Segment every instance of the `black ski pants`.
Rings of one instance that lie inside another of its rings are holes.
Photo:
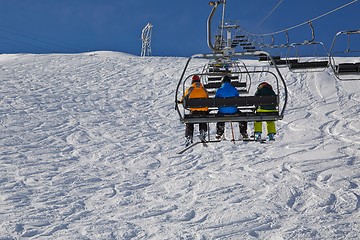
[[[218,122],[216,126],[217,131],[216,132],[217,135],[223,135],[225,130],[225,122]],[[245,121],[241,121],[240,123],[239,121],[239,126],[240,132],[242,135],[247,134],[247,122]]]
[[[194,129],[194,123],[188,123],[186,124],[185,133],[185,137],[193,137]],[[208,112],[202,111],[195,111],[191,112],[191,115],[199,117],[203,116],[208,114]],[[203,131],[207,132],[208,131],[208,127],[207,123],[199,123],[199,132],[203,130]]]

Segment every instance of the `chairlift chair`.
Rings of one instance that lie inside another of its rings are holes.
[[[360,30],[351,30],[349,31],[341,31],[336,34],[333,41],[330,49],[329,58],[330,65],[333,70],[335,77],[340,80],[360,80],[360,49],[358,46],[360,43]],[[344,48],[338,49],[341,44]],[[339,43],[342,39],[343,41]]]
[[[221,81],[223,76],[227,75],[231,78],[231,82],[233,86],[237,88],[238,92],[241,94],[248,93],[251,86],[250,76],[247,72],[246,65],[241,61],[233,61],[226,59],[216,59],[215,61],[211,61],[207,64],[204,67],[201,74],[203,80],[204,86],[209,92],[210,96],[214,96],[216,91],[221,85]]]
[[[261,49],[266,49],[265,51],[269,52],[272,56],[277,66],[287,66],[291,63],[297,63],[299,59],[295,58],[291,58],[286,56],[284,57],[283,55],[286,55],[290,46],[289,40],[289,36],[287,31],[285,31],[286,37],[286,43],[278,44],[274,44],[275,42],[274,36],[272,36],[272,41],[270,44],[266,44],[261,46]],[[262,55],[261,57],[260,55],[259,61],[268,61],[272,66],[272,61],[266,55]],[[285,50],[285,53],[283,54],[283,50]]]
[[[208,89],[216,89],[222,85],[217,81],[209,81],[214,73],[210,71],[204,71],[201,73],[192,72],[188,75],[188,69],[192,60],[200,58],[209,60],[213,62],[223,56],[222,54],[197,54],[190,57],[187,62],[176,88],[175,95],[175,108],[182,123],[236,122],[241,121],[251,122],[254,121],[275,121],[283,118],[287,100],[287,89],[286,84],[275,62],[272,58],[269,53],[262,51],[257,51],[253,52],[242,52],[233,54],[232,58],[241,58],[258,57],[263,54],[267,55],[273,63],[272,71],[268,70],[248,70],[248,68],[241,69],[240,72],[230,72],[234,75],[249,75],[258,76],[258,82],[263,74],[269,78],[260,80],[269,81],[270,76],[274,91],[278,94],[275,96],[253,96],[253,94],[240,94],[240,97],[232,98],[218,98],[210,97],[206,99],[200,98],[183,99],[180,105],[179,100],[183,98],[186,88],[189,84],[191,77],[195,74],[199,74],[204,85]],[[220,106],[237,106],[239,113],[231,115],[218,115],[217,112]],[[202,116],[194,116],[190,114],[189,109],[194,107],[209,107],[210,113]],[[264,113],[256,112],[256,106],[261,105],[276,105],[278,112]],[[238,89],[242,87],[239,83]],[[251,82],[255,81],[251,77]]]
[[[317,72],[326,70],[329,64],[328,58],[329,54],[322,42],[315,41],[315,31],[311,21],[307,23],[309,23],[311,30],[312,37],[311,40],[306,40],[300,43],[294,43],[290,44],[290,48],[288,50],[288,59],[291,55],[295,60],[297,57],[298,61],[290,62],[288,64],[289,70],[294,72],[309,71]],[[311,55],[304,53],[306,50],[312,52]],[[295,54],[291,54],[291,50],[294,50]],[[321,50],[321,54],[317,53]],[[320,48],[320,50],[317,49]]]
[[[313,41],[309,42],[306,41],[302,43],[295,43],[291,44],[289,49],[294,48],[295,52],[295,55],[288,54],[288,58],[298,59],[295,61],[288,61],[288,66],[291,71],[298,71],[296,72],[303,71],[323,71],[328,68],[329,63],[328,58],[328,54],[324,45],[322,42],[317,42]],[[307,48],[313,51],[313,55],[308,55],[300,54],[300,48],[306,49]],[[323,54],[319,55],[316,53],[319,46],[323,50]]]

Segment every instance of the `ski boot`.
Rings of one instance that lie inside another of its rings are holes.
[[[217,133],[215,137],[217,140],[222,140],[223,138],[223,134],[219,134]]]
[[[185,141],[185,145],[186,147],[193,143],[193,138],[191,136],[187,136]]]
[[[262,141],[261,133],[262,134],[261,132],[255,132],[254,137],[256,142],[257,141],[259,142]]]
[[[207,133],[206,131],[202,130],[200,130],[200,136],[201,140],[206,141]]]
[[[246,139],[250,138],[249,137],[247,133],[241,133],[243,141],[245,139]]]
[[[274,135],[276,134],[272,133],[269,133],[268,136],[268,140],[271,141],[275,141]]]

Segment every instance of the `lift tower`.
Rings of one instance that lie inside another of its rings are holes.
[[[142,45],[141,54],[142,58],[144,56],[151,56],[151,37],[153,25],[150,23],[149,23],[143,28],[141,37],[142,41]]]

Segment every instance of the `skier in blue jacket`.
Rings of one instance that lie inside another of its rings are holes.
[[[215,98],[224,98],[239,97],[239,93],[235,87],[231,85],[231,79],[229,76],[225,75],[222,79],[222,86],[216,91]],[[219,107],[218,112],[218,114],[234,114],[238,113],[238,110],[236,106],[227,106],[223,107]],[[221,139],[224,133],[225,127],[225,122],[218,122],[217,125],[217,130],[216,137],[217,139]],[[247,129],[247,122],[239,122],[239,124],[240,132],[243,137],[244,138],[248,138]]]

